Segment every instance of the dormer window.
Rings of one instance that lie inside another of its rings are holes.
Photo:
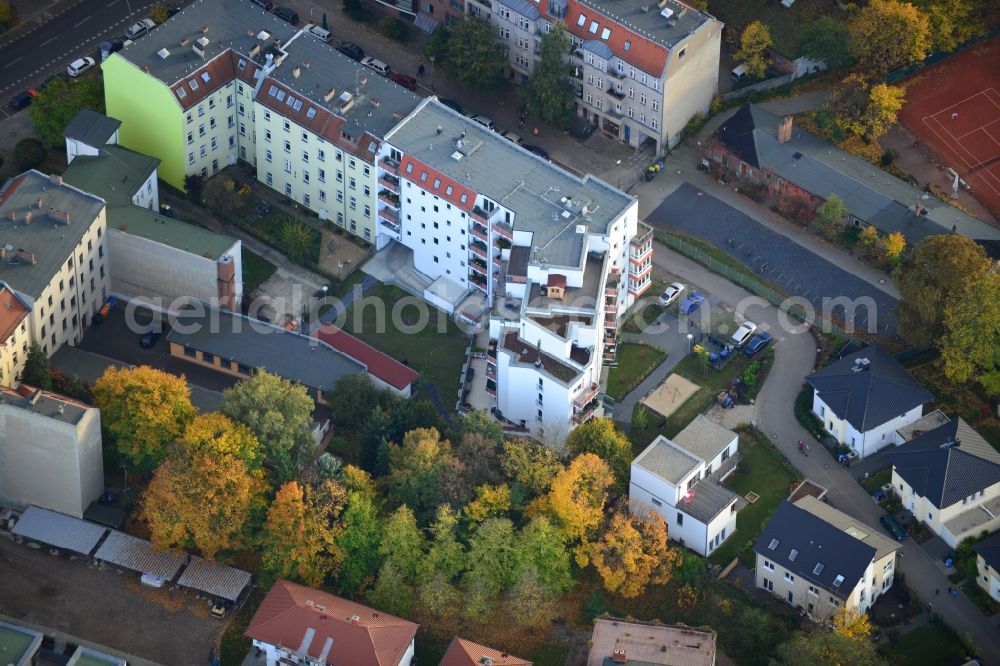
[[[813,570],[813,574],[817,576],[821,574],[825,567],[825,565],[821,562],[817,562]]]
[[[587,18],[584,14],[581,14],[578,19],[577,26],[582,27],[585,25]]]

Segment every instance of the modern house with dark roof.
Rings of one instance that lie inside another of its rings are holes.
[[[519,658],[508,653],[484,646],[455,636],[438,666],[532,666],[532,662]]]
[[[419,625],[330,594],[284,580],[278,580],[272,587],[251,620],[245,635],[253,640],[253,645],[265,653],[267,666],[307,663],[317,666],[409,666],[414,656],[414,638]]]
[[[788,603],[805,611],[816,621],[826,621],[843,608],[864,613],[893,584],[898,544],[882,535],[876,530],[827,505],[814,497],[805,497],[794,503],[782,501],[754,545],[756,557],[755,574],[756,585]]]
[[[928,236],[955,232],[984,243],[1000,241],[1000,230],[881,170],[853,155],[804,130],[794,127],[791,116],[779,117],[750,102],[743,106],[717,130],[707,150],[707,157],[738,177],[767,187],[769,194],[797,202],[811,213],[833,193],[843,201],[848,211],[847,223],[859,227],[874,226],[884,235],[900,231],[911,246]]]
[[[738,439],[737,434],[715,423],[703,415],[699,415],[672,440],[659,436],[632,461],[629,491],[630,506],[633,513],[645,514],[652,511],[662,516],[667,525],[669,538],[706,557],[735,532],[737,513],[747,503],[720,483],[735,467]]]
[[[158,158],[147,156],[117,144],[119,121],[84,109],[66,127],[68,166],[63,175],[66,181],[103,199],[107,203],[108,247],[112,267],[111,292],[130,300],[142,301],[159,310],[175,312],[186,302],[193,299],[219,307],[238,309],[243,297],[242,242],[161,214],[158,193]]]
[[[900,498],[904,507],[949,545],[954,548],[965,539],[1000,529],[1000,454],[962,419],[957,419],[920,434],[891,452],[893,490]]]
[[[976,545],[974,549],[977,556],[977,565],[978,573],[977,582],[995,601],[1000,602],[1000,532]]]
[[[878,346],[871,346],[846,356],[807,376],[806,381],[814,388],[813,412],[827,431],[840,444],[848,446],[862,459],[887,446],[899,444],[902,440],[896,430],[920,419],[923,414],[923,405],[934,398],[892,356]]]

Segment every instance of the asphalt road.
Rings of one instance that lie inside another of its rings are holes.
[[[100,42],[124,32],[130,24],[148,15],[149,8],[156,3],[149,0],[78,0],[67,5],[58,5],[53,9],[28,20],[28,24],[15,31],[13,37],[0,43],[0,111],[6,116],[11,114],[10,102],[12,97],[27,88],[38,85],[51,75],[65,71],[66,66],[75,58],[88,55],[96,56]],[[191,0],[185,0],[177,4],[186,5]]]

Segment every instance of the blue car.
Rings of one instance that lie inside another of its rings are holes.
[[[772,336],[766,332],[759,332],[745,345],[742,351],[747,357],[751,357],[763,350],[772,342]]]
[[[682,301],[679,307],[679,312],[682,314],[688,315],[696,311],[701,306],[706,297],[698,292],[692,292],[687,298]]]

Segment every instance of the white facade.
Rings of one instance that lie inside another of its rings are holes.
[[[977,555],[977,564],[978,574],[977,581],[978,585],[990,595],[995,601],[1000,602],[1000,571],[987,564],[982,555]]]
[[[814,390],[813,412],[822,423],[825,430],[836,439],[838,443],[848,446],[858,454],[860,460],[888,446],[902,444],[903,440],[896,432],[896,430],[914,422],[923,416],[923,404],[915,407],[903,414],[890,420],[883,424],[866,432],[859,432],[845,419],[841,419],[820,399],[818,391]]]
[[[267,666],[282,666],[286,664],[315,663],[319,666],[327,666],[326,661],[317,662],[301,655],[297,651],[286,646],[277,646],[255,639],[252,642],[254,647],[263,651]],[[410,666],[415,654],[415,640],[411,640],[407,651],[395,666]]]
[[[186,173],[190,175],[197,174],[207,178],[229,165],[234,164],[239,154],[236,98],[236,81],[230,80],[226,85],[214,91],[195,106],[186,111],[184,124],[186,163]]]
[[[940,510],[928,497],[920,496],[898,473],[894,466],[892,474],[893,491],[900,497],[903,507],[911,512],[916,520],[922,522],[933,532],[942,538],[953,549],[966,538],[979,536],[985,532],[991,533],[1000,529],[1000,483],[993,484],[976,492]]]
[[[76,139],[66,138],[66,143],[67,163],[71,162],[77,155],[92,156],[97,156],[100,150],[100,146],[92,146],[82,141]],[[118,131],[116,130],[105,144],[118,144]]]
[[[159,205],[158,182],[157,172],[155,170],[138,189],[132,198],[132,204],[139,207],[148,209],[155,212],[159,212]]]
[[[7,390],[0,401],[0,496],[7,502],[20,506],[35,505],[80,518],[88,506],[102,494],[104,485],[100,415],[98,409],[63,400],[55,394],[38,394],[34,401]],[[59,403],[65,403],[61,413]]]

